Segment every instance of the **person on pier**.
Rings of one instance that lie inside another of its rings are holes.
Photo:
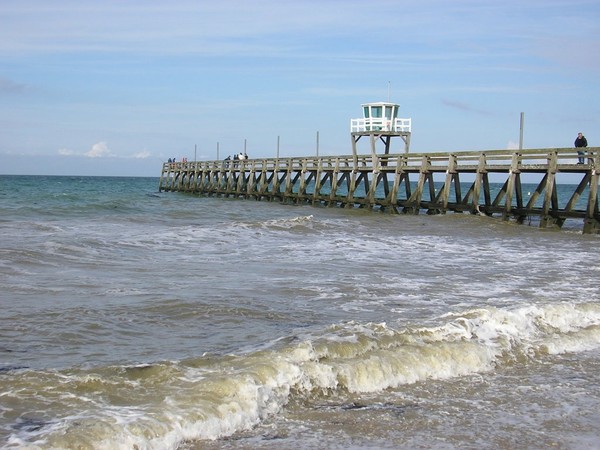
[[[579,132],[577,137],[575,140],[574,145],[577,149],[587,147],[588,143],[585,137],[582,133],[583,132]],[[577,151],[578,157],[578,164],[584,164],[584,158],[585,152],[580,150]]]

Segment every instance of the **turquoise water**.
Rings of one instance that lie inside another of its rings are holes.
[[[578,228],[550,231],[467,214],[400,216],[341,209],[202,197],[157,191],[159,178],[48,177],[0,176],[0,445],[4,448],[501,448],[594,448],[600,431],[600,307],[597,285],[600,264],[597,257],[598,235],[582,235]]]

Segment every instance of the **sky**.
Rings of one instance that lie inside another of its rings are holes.
[[[389,100],[400,105],[399,117],[412,118],[411,153],[519,148],[520,118],[524,113],[523,148],[572,147],[578,131],[582,131],[591,146],[600,146],[600,1],[596,0],[268,0],[118,0],[0,0],[0,174],[159,176],[162,162],[170,158],[222,159],[245,149],[250,158],[313,155],[346,155],[351,153],[350,119],[362,117],[361,103]],[[398,138],[391,152],[403,152],[403,142]]]

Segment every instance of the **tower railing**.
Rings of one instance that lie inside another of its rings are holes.
[[[383,117],[381,118],[363,118],[351,119],[351,132],[360,132],[383,131],[402,133],[411,132],[411,118],[404,118],[388,119]]]

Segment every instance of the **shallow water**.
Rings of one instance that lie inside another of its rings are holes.
[[[417,216],[387,215],[362,211],[157,193],[158,178],[4,177],[0,177],[0,337],[0,441],[7,448],[592,448],[600,431],[600,362],[600,305],[596,280],[600,271],[596,248],[600,238],[571,230],[554,232],[471,215]]]

